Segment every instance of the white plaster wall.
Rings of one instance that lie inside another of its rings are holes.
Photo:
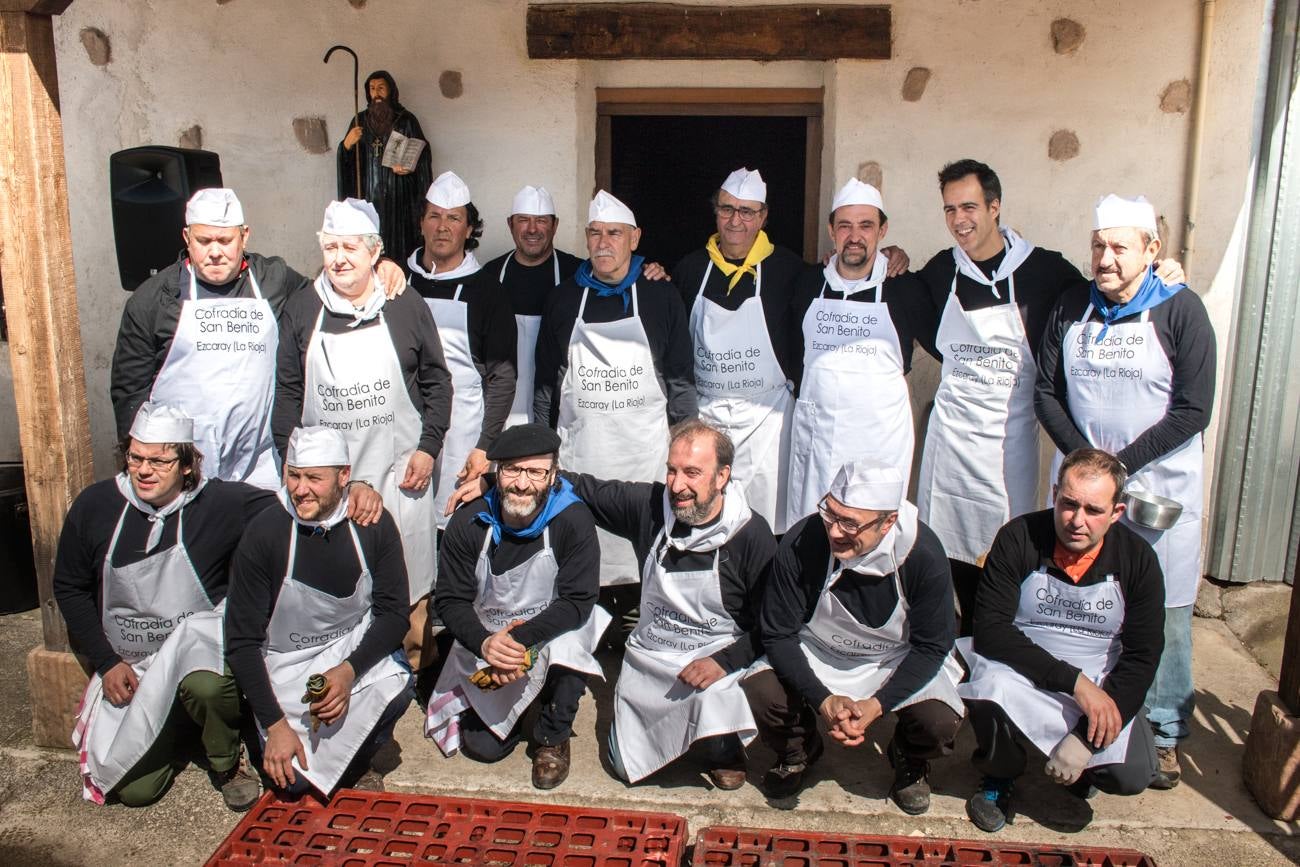
[[[342,133],[352,109],[350,59],[340,54],[326,67],[321,56],[334,42],[348,43],[362,58],[362,76],[379,67],[390,70],[432,142],[435,173],[452,167],[466,179],[489,223],[481,252],[490,256],[509,246],[502,219],[514,190],[526,181],[549,186],[561,212],[560,246],[576,249],[594,174],[595,86],[826,87],[822,202],[866,159],[881,162],[893,241],[907,247],[917,265],[949,243],[933,175],[944,162],[966,155],[987,160],[1000,172],[1005,186],[1004,219],[1040,245],[1055,248],[1084,266],[1091,203],[1106,191],[1148,194],[1175,229],[1181,225],[1188,115],[1166,115],[1157,109],[1160,91],[1169,80],[1193,77],[1199,35],[1197,3],[1159,0],[1140,5],[1122,0],[917,0],[894,4],[894,57],[887,61],[754,63],[738,61],[600,62],[529,61],[525,49],[525,0],[461,3],[444,0],[378,0],[357,11],[345,0],[238,0],[219,6],[215,0],[77,0],[56,23],[75,260],[98,474],[111,473],[112,418],[106,391],[113,339],[126,294],[118,286],[105,170],[110,152],[143,144],[175,144],[180,129],[201,124],[204,148],[221,153],[225,180],[239,191],[253,227],[252,247],[308,271],[317,262],[313,237],[323,205],[335,192],[334,154],[310,155],[299,148],[290,125],[296,115],[325,115],[332,141]],[[1219,0],[1194,282],[1199,290],[1220,267],[1246,187],[1264,0]],[[1082,48],[1072,57],[1052,53],[1049,23],[1062,14],[1079,20],[1089,31]],[[104,30],[113,42],[113,60],[106,68],[91,66],[77,36],[88,25]],[[1080,157],[1063,164],[1047,159],[1047,139],[1056,128],[1072,128],[1082,141]],[[1233,293],[1232,272],[1216,278],[1209,302],[1225,345]],[[923,100],[905,104],[898,93],[910,67],[927,66],[934,72]],[[452,101],[439,95],[437,77],[448,68],[464,75],[464,95]]]

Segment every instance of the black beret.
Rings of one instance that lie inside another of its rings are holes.
[[[558,434],[548,426],[535,423],[527,423],[513,426],[505,430],[499,435],[488,449],[486,455],[489,460],[500,461],[547,454],[557,452],[560,446],[560,439]]]

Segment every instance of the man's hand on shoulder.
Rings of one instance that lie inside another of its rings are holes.
[[[383,504],[382,497],[369,483],[362,480],[352,480],[347,487],[349,500],[347,517],[359,526],[369,526],[377,523],[383,513]]]

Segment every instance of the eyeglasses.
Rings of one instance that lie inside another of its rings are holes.
[[[166,458],[152,457],[145,457],[132,452],[128,452],[125,457],[127,466],[133,469],[138,468],[146,464],[155,469],[161,471],[166,471],[171,469],[178,462],[179,457]]]
[[[551,468],[529,467],[522,467],[512,465],[499,467],[498,473],[501,478],[507,480],[516,480],[522,475],[526,475],[531,482],[540,482],[546,479],[551,472]]]
[[[827,498],[824,497],[818,504],[817,509],[819,515],[826,524],[838,526],[841,531],[847,535],[854,536],[883,524],[893,513],[887,512],[868,522],[862,523],[837,515],[829,509]]]
[[[747,207],[736,207],[729,205],[717,205],[714,212],[720,217],[728,221],[734,216],[738,215],[743,222],[751,222],[758,218],[763,211]]]

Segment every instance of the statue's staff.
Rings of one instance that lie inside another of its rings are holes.
[[[338,44],[328,49],[323,58],[323,63],[328,63],[334,52],[341,50],[352,56],[354,67],[353,86],[354,108],[354,116],[349,128],[360,125],[359,116],[360,112],[359,105],[359,61],[356,52],[346,45]],[[355,194],[358,198],[362,197],[361,176],[361,163],[359,153],[354,156],[355,180]]]

